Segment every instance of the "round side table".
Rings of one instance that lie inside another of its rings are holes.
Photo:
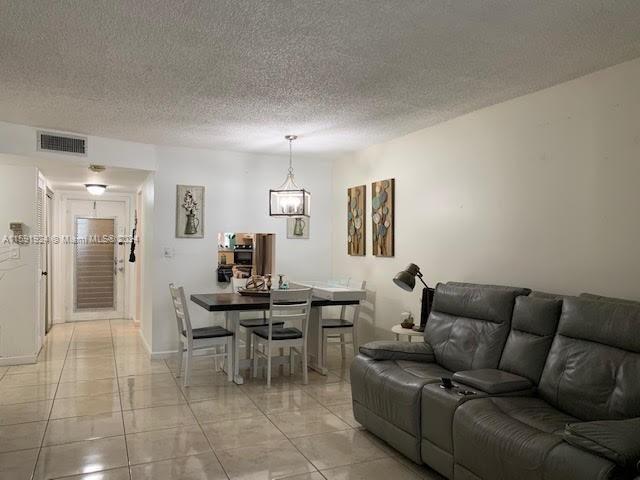
[[[410,329],[406,329],[401,326],[401,324],[395,324],[391,329],[392,333],[394,333],[398,342],[401,335],[405,335],[408,337],[408,341],[411,342],[413,337],[423,337],[423,332],[418,332],[414,330]]]

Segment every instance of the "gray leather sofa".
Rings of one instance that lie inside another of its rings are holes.
[[[424,334],[424,342],[374,342],[364,345],[350,367],[354,415],[359,423],[417,463],[427,463],[448,479],[532,479],[541,480],[624,479],[637,478],[640,458],[640,304],[586,294],[581,297],[565,297],[519,288],[449,282],[437,285],[433,305]],[[455,388],[442,389],[440,377],[452,377]]]

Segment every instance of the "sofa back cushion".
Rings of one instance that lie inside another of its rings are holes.
[[[640,338],[640,306],[569,297],[564,299],[557,332],[552,344],[539,385],[539,392],[542,398],[557,408],[583,420],[600,420],[619,419],[640,416]]]
[[[591,300],[596,300],[616,303],[629,304],[633,305],[640,306],[640,301],[610,297],[595,294],[587,293],[581,293],[579,297]]]
[[[497,368],[509,330],[515,299],[519,295],[528,294],[529,290],[520,288],[453,284],[438,284],[436,288],[431,312],[425,328],[424,337],[426,342],[432,346],[437,363],[452,371],[456,371],[486,368]]]
[[[537,385],[543,370],[548,353],[555,335],[562,308],[562,300],[558,298],[537,296],[520,296],[516,298],[511,324],[511,328],[499,365],[499,369],[525,377]]]

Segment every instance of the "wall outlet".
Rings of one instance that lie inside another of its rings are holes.
[[[175,254],[174,249],[169,247],[164,247],[163,252],[163,257],[166,258],[173,258]]]

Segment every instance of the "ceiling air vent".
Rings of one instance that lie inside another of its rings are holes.
[[[78,136],[39,131],[38,134],[38,150],[42,151],[64,153],[83,156],[86,156],[87,138]]]

